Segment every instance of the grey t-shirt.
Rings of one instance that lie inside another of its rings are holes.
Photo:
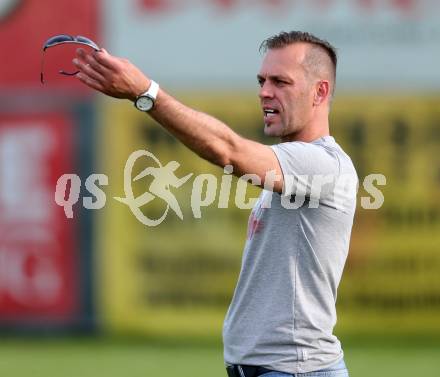
[[[225,363],[230,364],[257,365],[287,373],[302,373],[324,369],[339,361],[343,356],[340,342],[333,334],[336,318],[335,306],[337,291],[347,256],[354,213],[356,205],[357,175],[350,158],[329,135],[309,143],[301,142],[289,142],[271,146],[279,161],[284,178],[283,195],[263,190],[249,218],[248,235],[243,254],[242,267],[234,295],[224,323],[223,334]]]

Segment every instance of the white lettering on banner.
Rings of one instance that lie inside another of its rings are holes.
[[[34,126],[17,129],[7,128],[0,134],[0,217],[6,222],[21,221],[47,222],[51,217],[54,206],[49,206],[51,191],[45,182],[47,181],[47,157],[53,151],[54,143],[51,133],[43,127]]]
[[[13,247],[7,248],[4,247],[0,248],[0,303],[6,296],[15,301],[15,302],[28,307],[40,306],[49,304],[55,301],[59,296],[61,292],[61,278],[58,270],[55,265],[55,261],[50,255],[46,255],[39,250],[14,245]]]
[[[22,308],[34,308],[49,307],[58,301],[62,294],[62,272],[59,268],[54,253],[60,248],[56,240],[56,233],[50,225],[54,221],[56,208],[51,200],[52,192],[50,175],[51,161],[56,145],[56,139],[48,124],[26,122],[9,124],[5,122],[0,129],[0,291],[0,303],[5,307],[17,305]]]

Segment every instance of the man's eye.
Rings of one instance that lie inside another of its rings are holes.
[[[264,80],[258,80],[258,84],[261,88],[263,86],[264,82]]]

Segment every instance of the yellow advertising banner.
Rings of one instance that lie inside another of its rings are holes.
[[[207,163],[176,140],[146,115],[135,110],[130,103],[108,100],[102,104],[102,117],[99,132],[99,171],[109,176],[106,207],[96,214],[100,301],[99,314],[107,331],[165,337],[220,337],[222,323],[238,277],[249,211],[237,208],[234,199],[243,187],[229,172]],[[440,332],[440,208],[439,199],[440,177],[440,97],[348,97],[340,96],[333,105],[331,120],[332,134],[353,159],[360,179],[358,203],[349,256],[338,296],[338,333],[387,332],[403,333]],[[242,135],[268,144],[277,140],[264,139],[262,117],[256,98],[246,93],[233,96],[204,94],[183,98],[184,103],[218,117]],[[363,209],[361,203],[373,199],[363,185],[371,174],[383,174],[387,185],[374,184],[384,197],[384,204],[378,209]],[[163,183],[175,201],[157,195],[157,167],[166,167],[172,179]],[[259,189],[248,186],[241,199],[248,204],[258,195]],[[196,179],[204,179],[204,190],[194,193]],[[220,188],[229,188],[229,197],[222,196]],[[216,178],[205,178],[210,173]]]

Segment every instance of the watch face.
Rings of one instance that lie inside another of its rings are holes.
[[[138,98],[136,102],[136,106],[139,110],[144,111],[148,111],[153,107],[153,103],[154,104],[152,99],[146,96],[142,96]]]

